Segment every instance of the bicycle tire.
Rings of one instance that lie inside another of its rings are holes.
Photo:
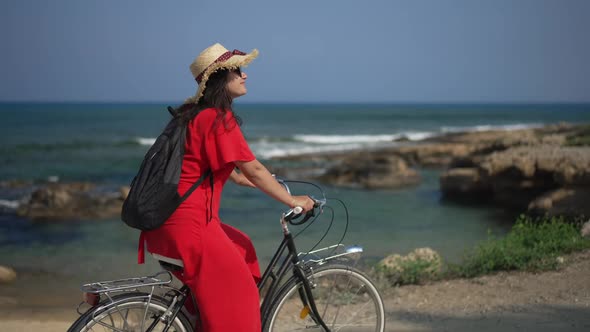
[[[378,332],[383,332],[385,328],[385,314],[383,301],[377,289],[369,277],[355,268],[338,264],[330,264],[313,269],[308,278],[311,282],[313,296],[320,315],[331,331],[348,331],[361,332],[365,331]],[[302,330],[311,331],[323,331],[322,327],[315,322],[312,313],[305,314],[304,306],[299,294],[299,290],[302,286],[300,281],[293,276],[284,286],[271,306],[263,331],[273,332],[296,331]]]
[[[86,311],[66,332],[115,331],[134,332],[145,331],[153,320],[158,318],[169,306],[169,302],[158,296],[152,296],[148,306],[148,293],[141,293],[140,292],[123,294],[112,297],[114,301],[120,302],[116,306],[102,307],[112,301],[108,300]],[[189,332],[194,331],[189,320],[181,310],[175,318],[169,330],[171,332]],[[162,331],[164,327],[164,323],[160,323],[153,331]],[[145,316],[145,320],[142,331],[141,324]],[[148,308],[146,315],[146,308]]]

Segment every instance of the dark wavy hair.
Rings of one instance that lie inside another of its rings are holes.
[[[230,70],[226,69],[219,69],[210,75],[206,83],[207,84],[202,96],[197,103],[186,103],[180,106],[178,110],[182,119],[188,123],[190,121],[202,110],[208,108],[216,108],[217,114],[213,128],[216,128],[222,121],[225,128],[230,130],[230,125],[226,117],[227,111],[232,111],[233,117],[236,123],[241,126],[242,122],[241,118],[236,115],[233,111],[233,99],[229,94],[226,87],[230,76]]]

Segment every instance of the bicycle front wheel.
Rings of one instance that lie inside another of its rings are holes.
[[[132,293],[112,298],[118,304],[106,307],[100,305],[81,316],[70,328],[68,332],[92,332],[97,331],[140,332],[147,331],[148,327],[154,322],[160,318],[163,313],[167,310],[168,305],[164,299],[154,296],[148,301],[148,294],[142,293]],[[192,328],[188,320],[181,311],[173,320],[169,332],[191,332]],[[163,331],[166,325],[160,320],[152,331]]]
[[[369,278],[363,273],[351,267],[343,265],[328,265],[317,268],[308,276],[312,289],[314,299],[321,318],[331,331],[378,332],[383,332],[385,327],[385,315],[383,301],[377,289]],[[268,319],[265,324],[265,331],[279,332],[288,331],[323,331],[312,313],[305,307],[300,295],[303,288],[301,282],[296,278],[291,278],[273,303]]]

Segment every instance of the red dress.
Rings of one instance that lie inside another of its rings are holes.
[[[143,232],[140,237],[139,264],[143,263],[143,247],[144,240],[148,251],[168,257],[182,259],[184,266],[184,273],[176,276],[188,285],[195,296],[201,317],[202,331],[214,332],[227,331],[260,331],[259,296],[256,283],[260,277],[260,271],[253,245],[246,235],[233,227],[221,223],[218,213],[223,186],[235,167],[234,161],[251,161],[255,159],[238,125],[230,112],[226,114],[226,121],[216,121],[217,111],[211,107],[200,112],[188,125],[184,157],[178,191],[181,195],[189,189],[207,169],[212,169],[214,184],[212,189],[209,177],[194,191],[162,226],[155,230]]]

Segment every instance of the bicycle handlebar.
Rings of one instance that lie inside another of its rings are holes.
[[[299,218],[303,215],[303,208],[298,206],[285,212],[283,216],[283,219],[288,222],[292,225],[300,225],[306,222],[311,218],[315,216],[315,210],[322,207],[326,204],[326,199],[320,200],[315,198],[311,196],[309,196],[314,202],[313,209],[309,210],[301,221],[294,221]]]
[[[321,209],[326,203],[326,198],[321,199],[317,199],[312,196],[308,196],[314,201],[314,207],[305,214],[304,218],[300,221],[294,221],[302,216],[303,208],[299,206],[290,209],[283,214],[283,219],[292,225],[300,225],[306,222],[311,218],[315,216],[315,210],[319,208],[321,214]],[[287,183],[289,181],[278,178],[273,174],[273,177],[282,185],[290,195],[291,193],[290,189]]]

